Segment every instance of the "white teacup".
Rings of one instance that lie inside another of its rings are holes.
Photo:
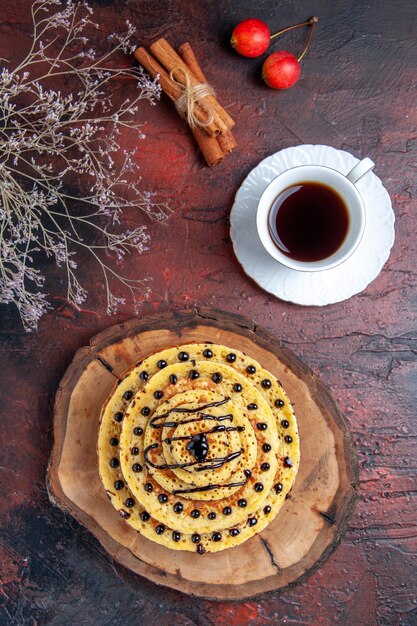
[[[365,227],[365,209],[362,197],[356,186],[357,181],[373,169],[375,165],[371,159],[365,157],[346,175],[329,167],[320,165],[306,165],[291,168],[274,178],[265,189],[259,201],[256,216],[258,234],[265,249],[272,257],[288,268],[303,271],[321,271],[329,269],[342,263],[354,252],[361,240]],[[299,183],[306,183],[308,182],[321,183],[331,188],[341,196],[349,213],[349,226],[345,237],[339,248],[332,255],[317,261],[302,261],[291,258],[280,251],[271,236],[269,228],[269,214],[272,206],[277,197],[286,189]]]

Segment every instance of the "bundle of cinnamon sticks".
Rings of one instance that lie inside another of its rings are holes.
[[[208,165],[216,165],[228,154],[236,148],[236,143],[231,129],[235,123],[228,113],[220,104],[211,88],[207,83],[205,76],[189,43],[185,43],[179,47],[177,52],[165,39],[161,38],[150,46],[150,52],[141,46],[134,52],[134,56],[153,78],[157,76],[162,89],[177,105],[178,111],[180,102],[182,108],[187,109],[187,116],[194,136]],[[183,107],[184,99],[187,104]]]

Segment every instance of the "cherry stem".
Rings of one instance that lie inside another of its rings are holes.
[[[310,19],[311,27],[309,35],[307,40],[306,45],[301,55],[298,59],[299,63],[303,58],[307,52],[310,44],[314,29],[315,25],[318,21],[318,17],[314,17]]]
[[[292,26],[286,28],[274,34],[270,37],[271,40],[287,32],[299,27],[306,26],[311,26],[311,28],[307,42],[304,50],[300,57],[299,56],[298,62],[300,62],[306,53],[309,47],[314,28],[315,25],[318,21],[318,17],[313,17],[308,20],[304,22],[296,24]]]

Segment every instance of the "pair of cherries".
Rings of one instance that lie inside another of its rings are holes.
[[[231,39],[231,44],[238,53],[245,57],[254,58],[264,54],[268,48],[271,40],[293,29],[303,26],[311,26],[307,42],[304,51],[298,59],[291,53],[287,51],[277,51],[268,56],[263,65],[262,76],[267,85],[276,89],[286,89],[292,86],[298,81],[300,74],[300,63],[308,49],[315,25],[318,21],[318,17],[314,17],[309,20],[286,28],[272,35],[268,26],[263,21],[253,18],[245,20],[237,25],[233,31]]]

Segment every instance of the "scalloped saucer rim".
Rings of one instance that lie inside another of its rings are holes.
[[[321,306],[343,301],[362,291],[377,277],[388,258],[394,241],[394,214],[388,193],[381,181],[373,171],[357,184],[363,198],[367,214],[367,225],[361,243],[349,258],[339,266],[327,270],[310,273],[285,267],[269,255],[261,244],[256,228],[256,209],[259,198],[265,188],[273,178],[285,170],[298,165],[319,164],[330,166],[340,172],[346,173],[360,160],[348,152],[330,146],[306,144],[283,149],[265,158],[249,172],[236,193],[230,217],[230,233],[235,254],[245,273],[263,289],[282,300],[306,306]]]

